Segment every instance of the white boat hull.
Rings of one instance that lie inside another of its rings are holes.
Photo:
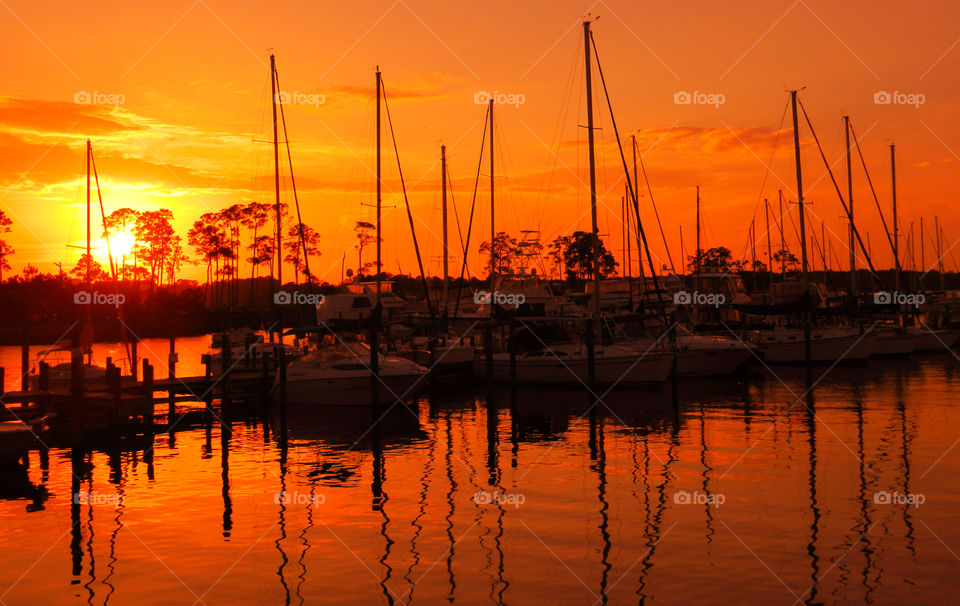
[[[867,359],[871,354],[875,341],[875,336],[853,333],[834,336],[813,334],[811,341],[811,363],[830,363],[842,361],[858,361]],[[782,338],[778,337],[773,341],[761,339],[758,347],[763,353],[763,359],[766,363],[779,364],[801,364],[806,362],[804,335],[802,331],[796,331],[789,337]]]

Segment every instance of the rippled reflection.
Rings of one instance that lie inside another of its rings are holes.
[[[412,406],[395,408],[373,418],[370,410],[290,408],[285,441],[282,424],[258,407],[228,410],[198,404],[189,422],[150,441],[126,439],[32,453],[24,460],[0,463],[0,599],[5,603],[178,603],[182,602],[349,603],[671,603],[681,599],[693,603],[931,603],[956,576],[960,531],[955,522],[960,468],[952,447],[960,436],[960,415],[952,398],[960,380],[955,358],[934,356],[901,363],[805,372],[786,369],[774,376],[759,371],[735,380],[687,383],[660,391],[615,391],[595,399],[577,390],[476,388],[460,385],[437,387]],[[910,505],[887,501],[914,498]]]

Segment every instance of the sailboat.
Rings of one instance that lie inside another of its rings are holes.
[[[338,337],[324,324],[314,329],[318,335],[326,335],[317,339],[318,348],[291,361],[286,368],[286,395],[288,404],[342,406],[368,406],[389,404],[412,397],[423,384],[428,373],[427,369],[410,360],[391,355],[381,355],[376,339],[377,333],[372,331],[372,342],[368,345],[348,335]],[[377,134],[376,138],[377,196],[376,246],[377,250],[376,277],[373,305],[368,319],[379,322],[382,305],[380,214],[382,181],[381,177],[380,110],[382,79],[378,68],[376,74],[376,90]],[[277,108],[279,84],[274,55],[270,55],[271,93],[274,124],[274,147],[278,147]],[[275,151],[276,203],[279,210],[279,158]],[[280,377],[278,372],[274,393],[275,398],[280,398]],[[377,394],[377,401],[373,402],[372,392]]]
[[[80,347],[84,356],[82,366],[85,385],[99,385],[105,383],[106,369],[93,363],[92,348],[94,336],[90,302],[92,286],[91,272],[92,258],[91,219],[91,168],[93,160],[92,142],[88,139],[86,143],[86,245],[85,250],[86,268],[84,282],[84,297],[79,292],[75,296],[75,302],[83,302],[85,297],[87,303],[80,331]],[[50,348],[39,355],[28,379],[35,390],[39,386],[38,368],[41,360],[49,365],[49,385],[51,389],[69,389],[71,385],[73,368],[70,350],[66,348]],[[100,197],[99,182],[97,177],[97,192]]]
[[[668,378],[672,369],[674,356],[655,344],[642,351],[617,345],[601,344],[601,286],[599,260],[599,230],[597,216],[597,196],[595,155],[591,46],[593,41],[590,29],[591,20],[583,21],[589,173],[593,249],[592,294],[590,301],[594,345],[592,362],[587,347],[581,344],[557,344],[517,354],[512,363],[517,381],[521,383],[545,383],[565,385],[586,384],[590,377],[590,365],[594,367],[594,383],[607,385],[660,385]],[[493,354],[492,376],[493,380],[509,380],[511,376],[511,355],[507,353]],[[493,99],[489,100],[491,148],[491,179],[493,178]],[[483,376],[486,362],[478,360],[473,367],[475,375]],[[495,264],[491,253],[490,283],[495,284]],[[493,189],[491,180],[491,217],[493,215]],[[495,237],[495,229],[491,222],[491,238]]]
[[[856,328],[836,327],[818,327],[813,325],[811,315],[812,300],[810,294],[805,294],[801,299],[804,308],[801,328],[779,327],[750,332],[747,340],[755,344],[762,353],[765,362],[789,364],[806,363],[831,363],[839,361],[859,361],[869,357],[874,347],[875,336]],[[797,90],[792,90],[789,95],[792,109],[794,145],[796,169],[800,240],[801,246],[801,293],[810,293],[811,285],[809,277],[805,222],[804,199],[801,169]]]

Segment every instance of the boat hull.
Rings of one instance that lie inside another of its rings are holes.
[[[851,333],[847,335],[815,337],[811,339],[811,362],[818,363],[831,363],[843,361],[863,361],[870,357],[874,347],[875,336]],[[769,364],[802,364],[806,362],[804,339],[802,335],[791,341],[778,340],[773,342],[761,341],[760,350],[763,354],[763,361]]]
[[[912,333],[881,333],[876,335],[874,346],[871,352],[871,357],[880,358],[901,358],[906,357],[915,350],[921,339],[921,335]]]
[[[921,352],[938,352],[947,351],[960,340],[960,330],[946,329],[931,331],[921,330],[919,339],[916,347],[914,351]]]

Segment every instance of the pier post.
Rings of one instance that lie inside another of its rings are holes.
[[[585,333],[588,362],[588,387],[596,395],[596,366],[594,336],[594,319],[586,319],[586,329]]]
[[[493,329],[492,325],[488,323],[484,328],[484,348],[487,391],[487,396],[488,402],[493,400],[494,369],[493,350]]]
[[[84,410],[84,371],[82,351],[78,346],[76,346],[71,349],[71,423],[73,430],[73,435],[74,443],[78,443],[83,438],[85,425]],[[74,345],[79,345],[77,341]]]
[[[21,377],[23,377],[21,389],[24,391],[29,391],[29,383],[28,376],[30,367],[29,362],[29,344],[26,340],[26,336],[24,336],[24,341],[21,347]]]
[[[5,386],[5,368],[0,365],[0,392],[6,393]],[[24,376],[24,381],[26,378]]]
[[[221,334],[221,377],[220,381],[221,403],[221,411],[229,398],[229,377],[227,376],[231,367],[231,344],[228,333]]]
[[[282,347],[277,350],[278,355],[277,362],[279,377],[279,382],[278,386],[280,415],[280,437],[281,447],[286,449],[287,443],[287,375],[286,350]]]
[[[168,365],[168,379],[171,379],[168,394],[168,426],[176,412],[176,392],[174,388],[172,380],[176,378],[176,364],[178,360],[176,349],[175,337],[171,336],[169,340]]]
[[[147,418],[145,419],[148,435],[153,436],[154,430],[154,401],[153,397],[154,391],[154,368],[147,359],[143,359],[143,389],[147,402]]]
[[[138,382],[138,340],[136,336],[131,334],[131,374],[134,382]]]
[[[114,366],[111,359],[108,363],[105,377],[109,393],[112,398],[112,404],[111,419],[112,429],[117,429],[120,425],[122,418],[122,407],[123,407],[119,367]]]
[[[516,334],[516,328],[515,311],[509,311],[509,326],[508,345],[510,361],[510,372],[511,394],[515,397],[517,380],[516,357],[517,353]]]
[[[41,391],[48,391],[50,387],[49,378],[50,377],[49,372],[50,368],[48,363],[44,361],[40,361],[38,365],[38,389]]]

